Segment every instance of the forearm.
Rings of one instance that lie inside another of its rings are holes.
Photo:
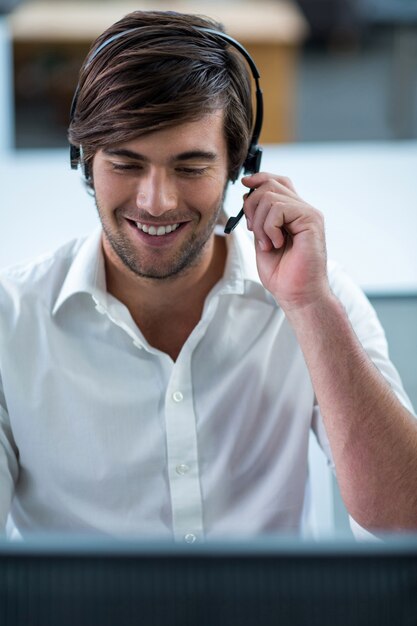
[[[400,403],[383,377],[370,360],[358,340],[341,304],[333,295],[329,294],[319,304],[309,305],[300,310],[287,311],[287,316],[294,329],[305,357],[331,446],[342,496],[351,515],[363,526],[371,529],[392,530],[417,528],[417,422]]]
[[[386,381],[367,356],[352,328],[344,309],[329,289],[323,215],[299,197],[291,182],[284,177],[265,173],[258,173],[241,181],[254,192],[245,197],[244,206],[248,227],[254,234],[258,271],[263,284],[280,304],[293,328],[304,354],[331,446],[342,495],[349,511],[357,522],[368,529],[392,530],[417,528],[417,422],[400,403]]]

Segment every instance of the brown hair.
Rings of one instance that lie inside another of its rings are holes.
[[[223,26],[207,17],[159,11],[136,11],[129,14],[109,28],[94,42],[81,70],[75,105],[68,133],[69,142],[77,147],[82,146],[83,161],[89,169],[95,153],[100,148],[128,141],[146,133],[197,119],[216,109],[223,108],[225,116],[224,127],[229,159],[229,178],[235,181],[247,152],[251,135],[252,119],[251,78],[242,56],[220,38],[197,29],[204,27],[224,32]],[[124,31],[130,31],[107,45],[94,56],[100,45],[114,35]]]

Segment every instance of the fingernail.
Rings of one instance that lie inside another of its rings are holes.
[[[258,240],[258,244],[262,251],[266,251],[267,249],[267,245],[264,241],[260,240]]]

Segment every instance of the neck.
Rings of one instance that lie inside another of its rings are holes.
[[[110,293],[127,306],[135,322],[150,344],[168,353],[175,360],[188,336],[200,320],[206,297],[213,287],[223,276],[227,253],[224,237],[213,236],[209,241],[198,263],[176,276],[165,279],[151,279],[135,275],[118,262],[105,256],[107,289]]]

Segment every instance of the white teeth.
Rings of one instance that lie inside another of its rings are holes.
[[[138,229],[152,236],[162,236],[170,233],[174,231],[179,227],[178,223],[170,225],[164,226],[158,226],[158,227],[146,225],[136,221],[136,225]]]

